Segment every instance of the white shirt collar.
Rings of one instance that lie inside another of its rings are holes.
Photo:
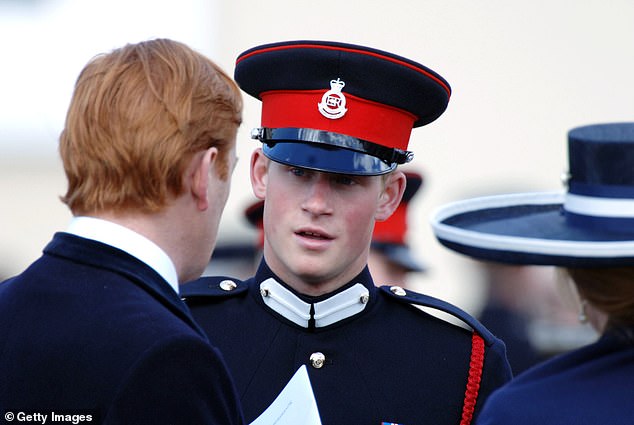
[[[369,300],[369,291],[366,287],[359,283],[320,302],[309,304],[302,300],[274,279],[270,278],[260,284],[260,293],[266,305],[287,319],[300,326],[308,329],[310,319],[314,319],[315,327],[325,327],[359,313],[364,310]],[[315,310],[311,317],[311,305]]]
[[[135,257],[146,264],[153,269],[167,281],[177,294],[179,293],[178,278],[174,264],[166,253],[157,245],[149,239],[130,229],[112,222],[106,220],[90,217],[81,216],[74,217],[68,227],[67,232],[81,237],[97,241],[114,247],[122,250]]]

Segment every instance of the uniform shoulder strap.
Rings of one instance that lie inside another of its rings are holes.
[[[412,304],[439,310],[459,319],[470,327],[474,331],[481,336],[487,346],[494,344],[498,340],[489,330],[476,319],[468,313],[461,309],[445,301],[409,290],[403,288],[399,286],[381,286],[380,290],[386,294],[391,298],[407,304]]]
[[[479,392],[484,363],[485,345],[491,346],[497,340],[490,331],[471,315],[459,308],[449,303],[439,299],[402,288],[398,286],[382,286],[380,289],[391,297],[401,302],[422,306],[439,310],[449,314],[459,319],[472,328],[472,345],[469,369],[462,414],[460,425],[469,425],[472,420]]]
[[[243,293],[248,289],[248,285],[243,281],[234,278],[223,276],[205,276],[180,286],[180,294],[182,299],[213,297],[230,297]]]

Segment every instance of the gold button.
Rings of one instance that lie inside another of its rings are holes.
[[[226,291],[230,291],[234,290],[237,286],[237,284],[232,280],[224,280],[219,283],[219,287],[223,290]]]
[[[325,363],[325,356],[323,353],[319,352],[315,352],[310,355],[310,360],[311,366],[317,369],[319,369],[323,367]]]
[[[405,296],[406,294],[406,292],[402,287],[398,286],[392,286],[390,289],[390,291],[394,294],[398,296]]]

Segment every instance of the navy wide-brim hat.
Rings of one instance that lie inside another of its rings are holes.
[[[572,129],[568,134],[569,169],[566,192],[536,193],[490,196],[452,203],[440,208],[432,217],[432,226],[437,239],[445,246],[460,253],[482,260],[516,264],[549,265],[568,267],[601,267],[634,266],[634,123],[613,123],[586,126]]]
[[[412,159],[412,153],[407,150],[412,128],[422,126],[435,120],[446,110],[451,93],[450,85],[439,75],[421,64],[394,54],[366,47],[344,43],[301,40],[262,45],[246,51],[237,57],[234,78],[244,91],[262,101],[261,128],[253,130],[252,137],[263,142],[263,151],[266,156],[279,163],[327,172],[360,175],[376,175],[383,174]]]

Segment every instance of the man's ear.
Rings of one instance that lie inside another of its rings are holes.
[[[265,198],[268,179],[268,168],[270,160],[264,155],[261,148],[257,148],[253,153],[251,157],[250,176],[253,192],[256,197],[261,200]]]
[[[384,188],[380,195],[375,216],[375,221],[384,221],[388,219],[397,208],[399,205],[403,196],[406,185],[406,176],[400,171],[394,171],[385,177]]]
[[[201,211],[205,211],[209,206],[209,199],[208,190],[210,182],[210,174],[218,156],[218,151],[216,147],[212,147],[194,156],[192,160],[192,165],[193,171],[190,175],[192,176],[191,188],[191,192],[197,207]]]

